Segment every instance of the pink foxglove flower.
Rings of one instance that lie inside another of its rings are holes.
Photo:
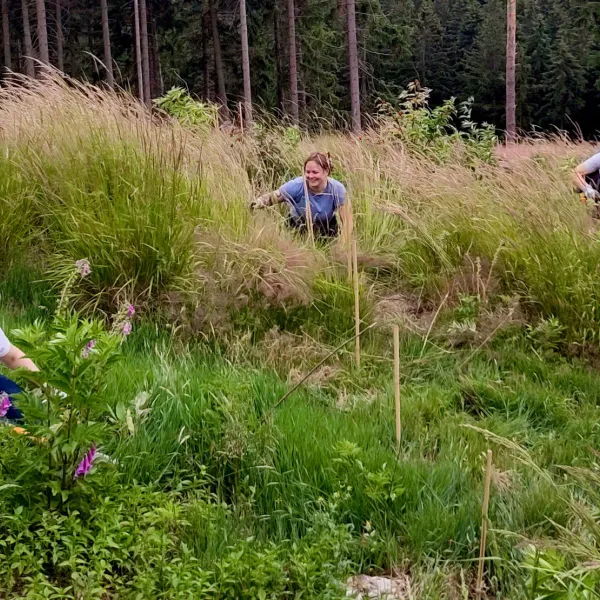
[[[4,417],[5,416],[12,405],[12,403],[9,397],[6,393],[1,393],[0,396],[0,417]]]
[[[126,315],[128,319],[129,318],[133,317],[135,313],[135,308],[132,304],[128,304]]]
[[[92,339],[94,340],[90,340],[82,350],[81,354],[84,359],[88,358],[90,351],[94,348],[96,344],[96,340]]]
[[[90,471],[96,456],[96,447],[94,443],[91,448],[84,457],[78,466],[76,470],[74,475],[74,479],[81,477],[85,477]]]
[[[124,336],[128,336],[131,332],[132,330],[132,326],[130,322],[129,321],[125,321],[124,325],[123,323],[122,333]]]
[[[81,259],[76,261],[75,265],[77,270],[82,278],[87,277],[91,272],[90,262],[86,259]]]

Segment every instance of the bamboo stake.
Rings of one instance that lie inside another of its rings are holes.
[[[357,258],[357,247],[356,240],[352,240],[352,247],[353,271],[354,287],[355,309],[355,358],[357,367],[360,368],[361,359],[360,352],[360,309],[359,286]]]
[[[346,222],[344,224],[347,247],[347,265],[348,281],[351,282],[353,277],[352,256],[352,241],[353,221],[352,206],[351,201],[349,196],[347,196],[346,205],[347,203],[347,208],[346,212],[347,216]]]
[[[306,216],[305,215],[308,236],[311,243],[314,247],[314,234],[312,216],[311,208],[310,203],[310,197],[306,177],[305,173],[303,173],[303,180],[305,196],[305,200],[306,208],[305,212]]]
[[[478,570],[476,584],[476,598],[478,599],[482,598],[483,592],[482,587],[487,534],[487,528],[489,501],[492,472],[492,450],[488,448],[484,495],[482,513],[482,521]]]
[[[400,387],[400,371],[399,342],[399,326],[394,323],[393,330],[394,354],[394,379],[395,401],[396,431],[396,441],[399,449],[401,441],[401,410]]]

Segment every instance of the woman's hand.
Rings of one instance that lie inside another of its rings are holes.
[[[278,203],[282,202],[283,198],[281,191],[278,190],[261,195],[250,203],[250,207],[252,210],[256,209],[260,209],[271,206]]]
[[[250,204],[250,210],[261,209],[267,207],[271,205],[270,194],[265,194],[253,200]]]

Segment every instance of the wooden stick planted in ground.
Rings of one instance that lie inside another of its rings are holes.
[[[346,211],[347,217],[343,225],[345,230],[344,234],[347,247],[347,267],[348,281],[351,282],[353,277],[352,245],[353,223],[352,205],[350,197],[348,196],[346,201],[347,209]]]
[[[354,286],[355,314],[355,359],[357,367],[360,368],[361,359],[360,352],[360,307],[359,284],[357,260],[357,249],[356,240],[353,240],[352,245],[353,272]]]
[[[394,380],[395,402],[396,432],[396,441],[399,449],[401,440],[401,411],[400,388],[400,368],[399,345],[399,326],[394,323],[393,330],[394,356]]]
[[[487,455],[487,460],[485,486],[482,513],[482,519],[481,534],[479,558],[478,569],[476,584],[476,598],[479,599],[483,597],[483,591],[482,587],[487,536],[488,512],[489,502],[492,471],[492,450],[489,448]]]

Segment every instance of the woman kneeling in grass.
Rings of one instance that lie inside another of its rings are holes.
[[[288,202],[290,209],[288,220],[289,226],[300,231],[307,231],[307,223],[311,222],[315,234],[321,237],[328,238],[336,237],[345,224],[349,222],[349,215],[346,203],[346,190],[343,184],[329,176],[332,170],[332,164],[329,157],[316,151],[308,157],[304,164],[304,176],[292,180],[286,183],[277,190],[263,195],[251,202],[251,208],[259,209],[283,202]]]

